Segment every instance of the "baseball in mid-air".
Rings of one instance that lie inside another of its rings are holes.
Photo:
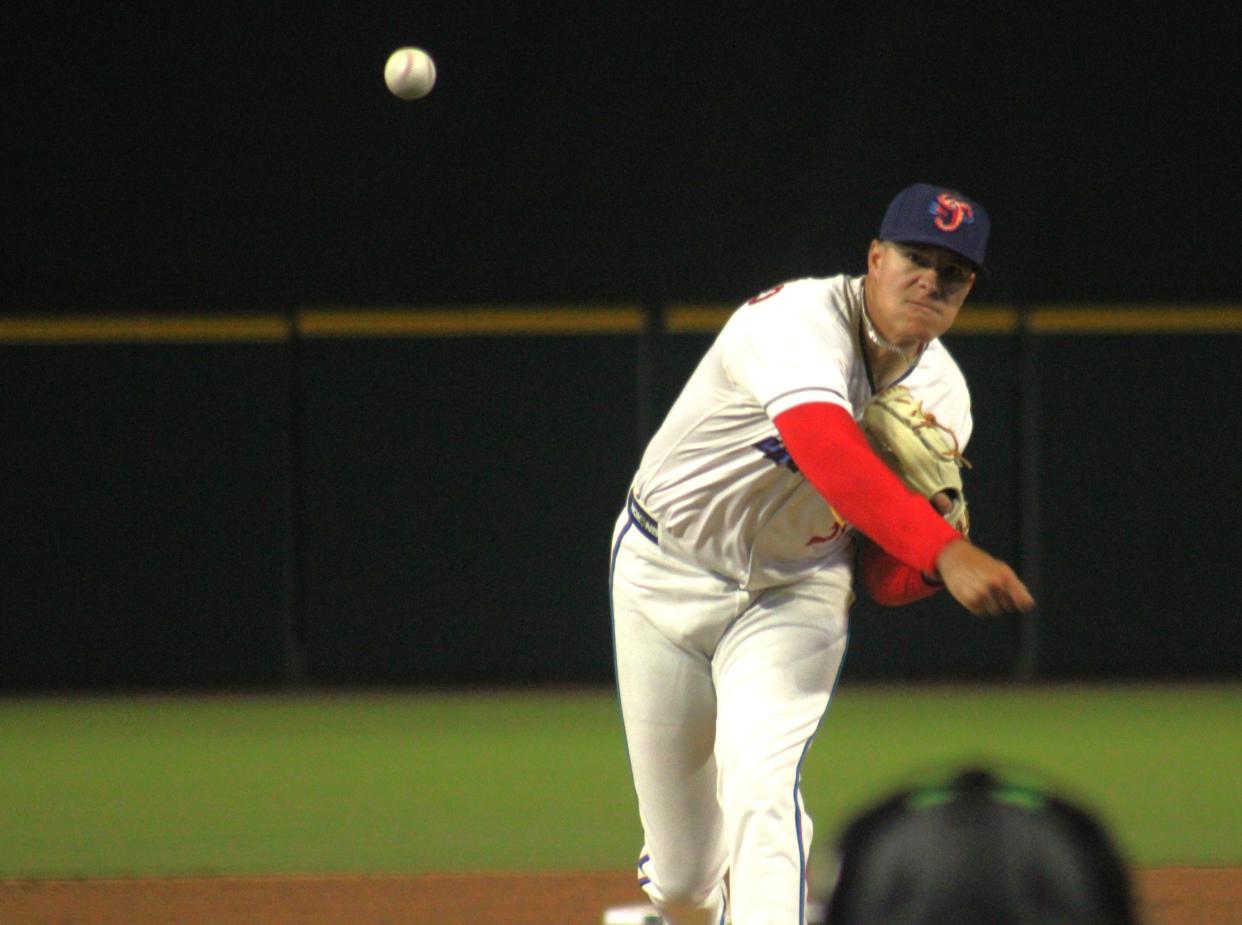
[[[396,50],[389,57],[385,65],[384,74],[385,83],[394,96],[404,100],[412,100],[424,97],[431,92],[436,80],[436,69],[434,61],[426,51],[417,47],[404,47]]]

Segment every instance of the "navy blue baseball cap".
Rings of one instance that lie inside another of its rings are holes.
[[[878,235],[881,240],[905,243],[919,243],[939,246],[958,254],[982,271],[990,229],[990,218],[980,203],[956,190],[927,183],[915,183],[897,194],[887,208]]]

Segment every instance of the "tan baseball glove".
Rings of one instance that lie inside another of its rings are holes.
[[[969,516],[960,470],[971,465],[960,452],[956,435],[950,428],[940,423],[905,386],[895,385],[876,395],[864,410],[862,426],[876,452],[901,478],[910,489],[929,499],[942,491],[950,498],[953,507],[943,515],[947,521],[964,536],[969,536]]]

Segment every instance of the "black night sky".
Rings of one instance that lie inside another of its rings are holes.
[[[958,186],[982,200],[994,216],[993,274],[976,298],[1018,302],[1231,302],[1241,297],[1231,252],[1242,228],[1237,163],[1239,7],[1220,2],[1138,15],[1124,8],[1006,9],[1010,5],[742,3],[729,4],[579,3],[46,3],[9,13],[2,58],[8,225],[2,267],[8,312],[269,310],[309,304],[425,304],[693,299],[732,302],[785,277],[856,270],[888,198],[913,179]],[[396,101],[381,82],[384,58],[399,45],[422,45],[436,57],[440,79],[430,98]]]

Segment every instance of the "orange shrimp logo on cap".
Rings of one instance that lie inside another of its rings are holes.
[[[958,229],[963,223],[970,224],[974,221],[973,210],[971,205],[955,198],[946,193],[940,193],[928,210],[935,216],[934,221],[935,226],[944,232],[952,232]]]

